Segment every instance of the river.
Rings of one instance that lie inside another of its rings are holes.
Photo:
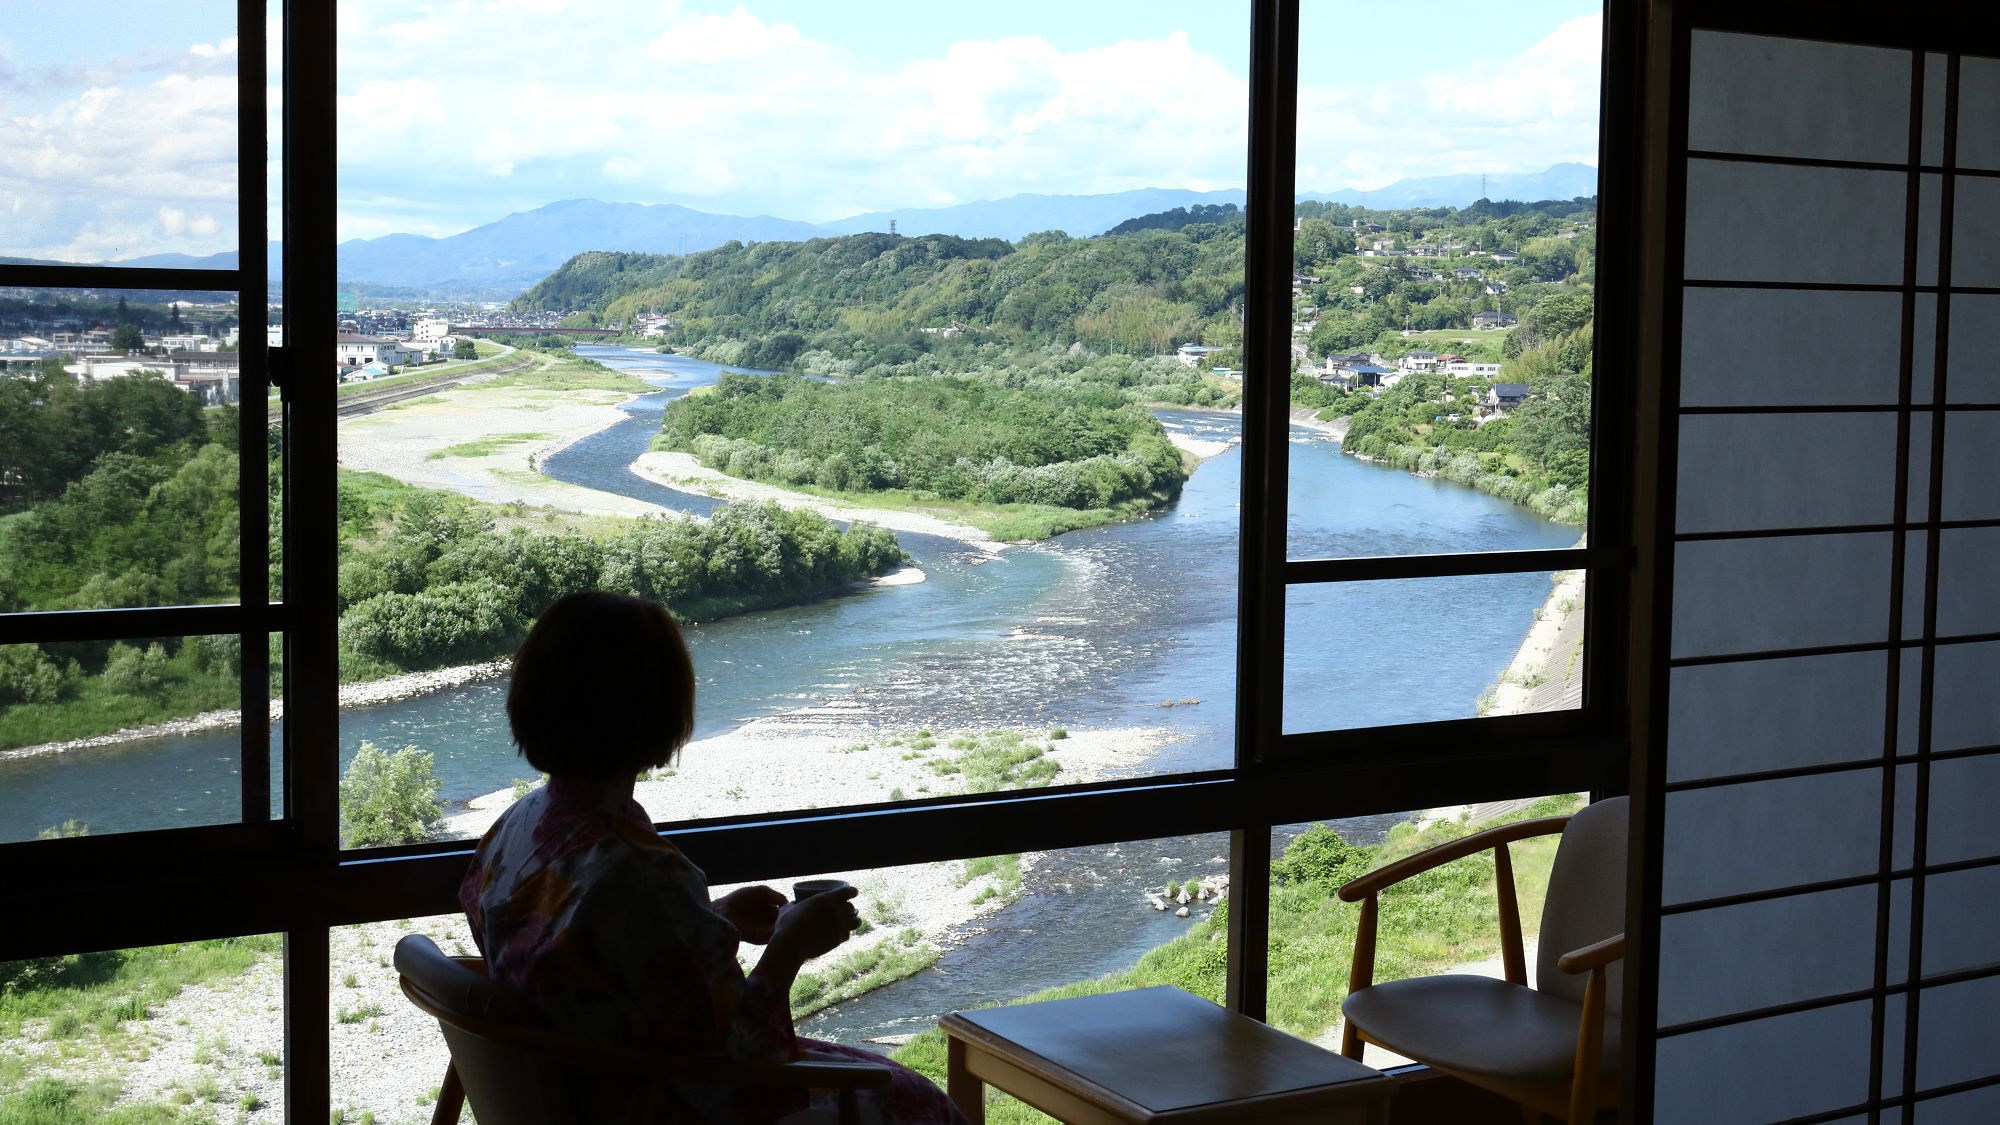
[[[723,732],[757,716],[783,712],[899,728],[1169,727],[1181,737],[1143,767],[1143,773],[1226,767],[1231,755],[1240,447],[1232,446],[1201,464],[1178,501],[1149,518],[1071,533],[993,555],[944,538],[906,534],[900,538],[928,579],[701,624],[688,631],[701,679],[698,736]],[[1295,592],[1289,604],[1284,729],[1307,730],[1465,717],[1512,656],[1549,589],[1546,573],[1331,585]],[[1188,923],[1139,906],[1138,888],[1220,867],[1217,838],[1184,838],[1055,853],[1028,874],[1025,895],[930,971],[815,1017],[807,1033],[852,1041],[917,1026],[944,1010],[1120,968]],[[1345,458],[1324,434],[1296,427],[1291,435],[1292,557],[1566,547],[1577,533],[1471,489]],[[236,815],[236,731],[225,730],[0,763],[0,840],[23,839],[70,816],[85,819],[96,833],[227,821]],[[434,753],[447,801],[463,801],[530,774],[508,741],[501,705],[506,682],[493,681],[344,713],[340,738],[347,757],[366,739],[388,748],[414,744]],[[700,513],[714,503],[640,478],[627,467],[647,446],[667,402],[719,376],[716,364],[625,348],[587,345],[578,351],[662,387],[623,406],[629,418],[546,459],[542,471],[558,479]],[[1237,414],[1161,411],[1166,426],[1209,441],[1232,440],[1241,430]],[[1379,834],[1387,819],[1350,829]]]

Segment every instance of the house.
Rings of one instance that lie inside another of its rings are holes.
[[[1506,281],[1488,281],[1484,287],[1484,294],[1490,296],[1499,296],[1507,294],[1508,288]]]
[[[1488,391],[1482,405],[1484,410],[1490,413],[1504,412],[1520,405],[1529,396],[1530,390],[1528,384],[1516,383],[1495,383]]]
[[[1439,357],[1437,353],[1419,349],[1403,355],[1396,365],[1405,373],[1428,372],[1436,370]]]
[[[1436,271],[1428,267],[1411,265],[1408,269],[1408,274],[1413,280],[1426,281],[1433,281],[1439,279]]]
[[[1454,268],[1453,274],[1457,280],[1483,280],[1483,272],[1477,268],[1465,266]]]
[[[1221,351],[1219,347],[1191,344],[1183,344],[1177,350],[1176,359],[1184,365],[1192,367],[1197,366],[1208,357]]]
[[[427,317],[416,320],[413,330],[413,336],[418,342],[433,343],[443,341],[451,335],[451,325],[448,318],[438,317]]]
[[[1461,357],[1457,357],[1448,363],[1441,363],[1440,370],[1455,378],[1497,378],[1501,373],[1502,365],[1497,363],[1484,363],[1465,360]]]
[[[1493,330],[1509,328],[1518,324],[1519,320],[1517,314],[1497,311],[1480,311],[1471,316],[1472,327],[1476,329]]]
[[[360,335],[348,332],[341,332],[336,335],[338,363],[352,367],[361,367],[373,364],[391,366],[407,362],[401,348],[394,340]]]
[[[1512,263],[1518,260],[1519,255],[1515,252],[1502,250],[1504,251],[1496,251],[1491,254],[1491,258],[1496,262],[1502,264],[1507,264]]]
[[[215,342],[209,336],[198,334],[177,334],[162,336],[160,343],[162,348],[167,351],[211,351],[215,349]]]
[[[1351,356],[1347,357],[1329,357],[1319,376],[1320,381],[1348,387],[1372,387],[1384,385],[1384,379],[1393,375],[1390,368]]]

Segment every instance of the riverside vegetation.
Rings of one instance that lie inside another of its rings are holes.
[[[833,590],[899,566],[906,557],[890,532],[861,523],[844,530],[814,513],[753,504],[726,504],[709,520],[648,518],[567,525],[566,517],[415,488],[376,475],[342,472],[339,481],[339,627],[343,680],[356,681],[494,658],[510,653],[543,605],[573,590],[607,587],[662,601],[682,617],[702,620]],[[203,412],[191,397],[160,381],[124,377],[85,385],[47,365],[28,379],[0,380],[0,496],[12,511],[0,518],[0,611],[212,603],[236,599],[239,585],[237,412],[230,408]],[[0,749],[87,736],[238,705],[242,664],[239,638],[224,636],[0,646]],[[505,376],[502,385],[627,389],[635,381],[586,360],[567,357],[536,370]],[[282,591],[280,453],[274,432],[267,446],[272,518],[270,591]]]
[[[566,312],[572,325],[621,327],[648,315],[668,318],[667,346],[727,365],[850,378],[865,386],[880,379],[912,399],[920,382],[951,377],[1049,397],[1067,389],[1113,395],[1133,403],[1213,407],[1236,403],[1241,359],[1244,220],[1233,208],[1205,207],[1142,216],[1089,239],[1042,231],[1019,241],[875,234],[721,247],[685,256],[598,252],[578,255],[515,301],[518,310]],[[1414,378],[1380,396],[1332,387],[1305,373],[1292,377],[1292,400],[1327,417],[1354,416],[1345,451],[1472,485],[1565,522],[1582,522],[1587,487],[1591,296],[1595,271],[1595,201],[1579,200],[1382,211],[1309,200],[1296,205],[1293,318],[1308,359],[1361,350],[1392,362],[1421,347],[1504,364],[1503,381],[1527,384],[1528,400],[1508,418],[1483,420],[1475,406],[1493,379]],[[785,482],[776,461],[790,451],[793,487],[804,484],[809,450],[778,445],[765,458],[750,449],[739,464],[748,474]],[[879,461],[898,467],[929,452],[908,440],[877,442]],[[1186,342],[1214,347],[1207,373],[1165,355]],[[1513,312],[1521,323],[1509,332],[1475,332],[1472,318],[1479,312]],[[710,447],[723,472],[737,448]],[[826,443],[867,436],[828,435]]]
[[[693,453],[705,467],[864,503],[899,500],[941,508],[1004,539],[1035,538],[1149,509],[1177,497],[1186,476],[1181,457],[1154,416],[1105,388],[1064,380],[1016,388],[969,377],[884,378],[835,383],[816,382],[794,375],[755,376],[725,374],[711,393],[682,397],[665,410],[659,445]]]

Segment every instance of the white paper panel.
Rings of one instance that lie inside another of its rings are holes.
[[[1891,413],[1684,415],[1681,420],[1678,465],[1676,529],[1681,533],[1886,524],[1894,519],[1896,419]]]
[[[2000,867],[1986,867],[1931,875],[1926,878],[1922,968],[1926,977],[2000,965],[2000,926],[1995,925],[1995,907],[2000,904]]]
[[[1873,985],[1878,892],[1871,885],[1662,917],[1660,930],[1659,1023],[1665,1026],[1860,990]]]
[[[1892,869],[1900,871],[1910,870],[1914,864],[1914,842],[1916,835],[1916,801],[1918,786],[1918,771],[1915,765],[1902,765],[1895,770],[1894,821],[1892,828]],[[1909,743],[1913,754],[1916,740],[1913,733]]]
[[[1909,942],[1912,935],[1912,919],[1913,883],[1911,879],[1892,880],[1890,891],[1890,913],[1885,958],[1886,980],[1891,985],[1901,984],[1908,979],[1909,957]]]
[[[1879,284],[1900,284],[1903,274],[1905,178],[1899,173],[1696,159],[1688,161],[1685,272],[1690,279]]]
[[[1657,1044],[1654,1120],[1663,1124],[1751,1125],[1833,1110],[1866,1100],[1868,1092],[1871,1004],[1862,1002],[1768,1018],[1664,1039]]]
[[[1945,55],[1933,53],[1926,55],[1922,139],[1920,160],[1924,165],[1942,165],[1947,76]]]
[[[1914,1125],[1992,1125],[2000,1120],[2000,1086],[1989,1086],[1917,1102],[1912,1108]]]
[[[1908,120],[1913,58],[1908,51],[1699,30],[1691,33],[1688,120],[1689,148],[1725,152],[1843,160],[1902,163],[1908,160]]]
[[[2000,59],[1966,56],[1961,61],[1959,96],[1959,128],[1956,162],[1958,167],[1987,170],[2000,170]]]
[[[1926,620],[1924,615],[1927,577],[1928,531],[1914,531],[1904,534],[1905,556],[1903,577],[1904,595],[1902,610],[1902,637],[1906,640],[1920,639],[1924,634]],[[1911,519],[1923,519],[1922,509],[1912,509]]]
[[[1663,836],[1663,903],[1679,903],[1815,883],[1878,871],[1883,770],[1866,768],[1836,773],[1722,786],[1668,794]]]
[[[1930,501],[1931,440],[1934,422],[1930,412],[1911,412],[1908,458],[1908,486],[1905,518],[1910,521],[1927,521],[1929,517]]]
[[[1895,404],[1898,397],[1902,297],[1898,294],[1876,292],[1769,290],[1700,287],[1684,290],[1680,401],[1686,406],[1835,405]]]
[[[1918,1013],[1917,1092],[2000,1074],[2000,1054],[1994,1047],[2000,1040],[2000,978],[1987,978],[1923,989]]]
[[[1960,345],[1951,349],[1947,358],[1947,402],[1955,404],[2000,404],[2000,350],[1991,344],[2000,340],[2000,295],[1956,293],[1950,297],[1950,337]],[[1926,300],[1934,318],[1936,297],[1920,294],[1920,317]],[[1934,320],[1920,320],[1921,324],[1934,325]]]
[[[1939,548],[1939,578],[1936,635],[1940,637],[2000,632],[2000,527],[1947,529],[1941,532]],[[2000,450],[1985,450],[1988,457],[2000,455]]]
[[[1951,285],[1969,287],[2000,287],[2000,177],[1956,177]],[[1983,126],[1991,129],[1994,123],[1989,119]],[[1953,339],[1961,338],[1954,332]]]
[[[1882,1094],[1886,1097],[1894,1097],[1902,1094],[1904,1085],[1905,1045],[1908,1021],[1907,1000],[1902,993],[1884,997],[1883,1003]],[[1891,1116],[1885,1111],[1883,1121],[1888,1122]]]
[[[1934,395],[1938,306],[1937,294],[1932,293],[1917,293],[1915,297],[1913,326],[1911,403],[1915,405],[1928,405],[1932,403]],[[1962,298],[1954,297],[1954,308]]]
[[[1918,752],[1919,719],[1923,704],[1922,689],[1923,685],[1922,650],[1912,648],[1900,652],[1898,727],[1896,752],[1900,756],[1915,756]]]
[[[1675,668],[1670,674],[1668,780],[1677,781],[1874,758],[1882,753],[1887,680],[1887,652],[1866,652],[1763,661],[1749,661]]]
[[[1927,816],[1927,865],[1938,865],[2000,856],[2000,816],[1995,815],[1996,797],[2000,797],[2000,755],[1934,761],[1931,766]]]
[[[1949,411],[1945,423],[1944,475],[1942,483],[1943,519],[1947,521],[2000,519],[2000,411]],[[1981,351],[1988,350],[1981,344],[1965,338],[1966,346]],[[1990,564],[2000,568],[2000,559],[1991,559]]]
[[[1676,546],[1673,591],[1673,655],[1678,657],[1888,641],[1888,604],[1893,532],[1836,534],[1687,542]]]
[[[1938,285],[1938,261],[1941,245],[1942,176],[1937,174],[1924,174],[1920,177],[1915,282],[1920,285]]]
[[[1935,657],[1936,683],[1932,698],[1933,750],[1946,751],[2000,745],[2000,642],[1939,645]]]

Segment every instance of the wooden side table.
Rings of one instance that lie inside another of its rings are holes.
[[[948,1094],[971,1123],[982,1125],[986,1082],[1071,1125],[1125,1125],[1129,1123],[1314,1123],[1318,1125],[1384,1125],[1395,1082],[1379,1072],[1170,986],[948,1014],[939,1023],[948,1036]]]

